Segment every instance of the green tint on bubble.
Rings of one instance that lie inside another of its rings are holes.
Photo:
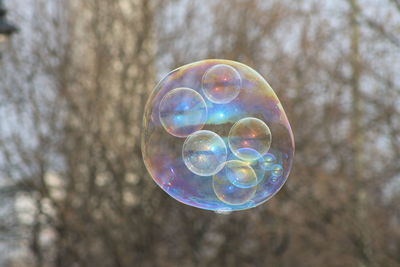
[[[240,205],[249,202],[255,194],[257,187],[255,186],[257,182],[257,177],[252,167],[244,162],[237,160],[232,160],[226,162],[222,170],[213,176],[213,188],[215,193],[218,198],[225,203],[232,205]],[[240,188],[237,184],[241,184]],[[235,183],[230,182],[235,180]]]

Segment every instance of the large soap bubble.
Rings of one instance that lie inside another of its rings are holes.
[[[185,165],[194,173],[201,176],[209,176],[215,174],[222,169],[227,157],[227,149],[225,144],[221,137],[215,133],[210,131],[202,130],[194,133],[188,136],[183,145],[182,155]]]
[[[252,208],[266,201],[279,191],[288,177],[292,164],[294,152],[293,135],[288,120],[281,104],[275,93],[261,75],[251,68],[241,63],[225,60],[205,60],[183,66],[171,72],[163,78],[152,92],[147,102],[144,115],[142,135],[142,152],[146,167],[154,181],[171,196],[180,202],[199,208],[221,212]]]

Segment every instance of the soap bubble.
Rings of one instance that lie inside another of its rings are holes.
[[[228,160],[239,160],[250,166],[251,166],[255,173],[257,178],[252,184],[243,184],[234,179],[231,180],[232,183],[239,187],[244,187],[254,186],[261,182],[264,178],[265,174],[264,163],[264,158],[256,151],[250,148],[241,148],[240,147],[239,152],[245,154],[253,155],[253,158],[257,158],[254,160],[246,160],[244,161],[239,158],[232,153],[229,155]],[[233,178],[233,176],[228,176],[229,179]]]
[[[276,164],[272,166],[271,175],[277,177],[281,176],[283,172],[283,169],[281,165],[280,164]]]
[[[269,171],[270,171],[276,162],[277,160],[275,156],[276,155],[270,154],[272,153],[268,153],[263,156],[263,166],[264,170]]]
[[[202,96],[194,90],[189,88],[176,88],[165,95],[161,100],[159,112],[160,120],[165,130],[172,135],[179,137],[185,137],[203,127],[207,119],[207,106]]]
[[[204,93],[209,100],[214,103],[221,104],[225,104],[230,102],[237,97],[240,92],[241,86],[241,81],[240,74],[232,67],[228,65],[224,64],[220,64],[212,67],[204,74],[202,81],[202,86]]]
[[[294,151],[294,143],[292,131],[284,110],[276,94],[261,75],[246,65],[232,61],[215,59],[201,61],[183,66],[169,73],[162,79],[151,93],[147,102],[144,113],[141,146],[145,165],[153,180],[170,196],[181,202],[194,207],[221,212],[228,212],[252,208],[265,202],[280,190],[286,181],[292,166]]]
[[[254,160],[258,159],[259,155],[263,155],[268,152],[271,144],[271,133],[269,128],[266,123],[257,118],[251,117],[247,117],[236,122],[231,129],[229,133],[229,145],[231,150],[235,155],[241,159],[246,160]],[[242,148],[252,148],[245,150],[239,150]],[[254,150],[257,151],[257,154],[251,152]]]
[[[279,179],[279,176],[270,176],[270,182],[273,184],[277,183]]]
[[[250,201],[254,195],[256,191],[257,187],[255,186],[257,179],[256,175],[254,171],[249,164],[238,160],[232,160],[226,162],[222,170],[213,176],[213,185],[214,191],[216,195],[219,199],[225,203],[232,205],[240,205]],[[241,184],[240,188],[237,184]],[[235,180],[235,183],[230,182]]]
[[[185,164],[189,170],[198,175],[203,176],[208,176],[213,175],[222,169],[227,157],[227,149],[225,144],[222,138],[214,132],[205,130],[201,130],[194,133],[188,136],[183,145],[182,154],[183,159]]]

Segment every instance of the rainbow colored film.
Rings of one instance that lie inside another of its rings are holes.
[[[180,202],[203,209],[218,211],[228,211],[248,209],[265,202],[281,189],[288,176],[292,165],[294,152],[294,140],[290,125],[279,99],[264,78],[252,68],[238,62],[214,59],[196,62],[181,67],[171,72],[161,80],[151,94],[146,105],[144,116],[142,138],[142,151],[145,164],[154,181],[171,196]]]

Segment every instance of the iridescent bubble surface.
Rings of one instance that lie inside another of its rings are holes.
[[[286,115],[276,94],[261,75],[251,68],[238,62],[214,59],[196,62],[181,67],[167,74],[152,91],[145,108],[142,133],[142,148],[143,158],[147,169],[154,181],[170,196],[183,203],[199,208],[221,212],[248,209],[264,203],[281,189],[287,179],[293,163],[294,147],[293,135]]]
[[[259,119],[252,117],[247,117],[236,122],[231,129],[229,133],[229,146],[231,150],[235,155],[241,159],[246,160],[257,160],[259,155],[263,155],[267,153],[269,149],[271,142],[271,133],[269,128],[266,123]],[[253,149],[259,154],[252,153]],[[252,148],[250,149],[242,149],[244,148]]]
[[[242,161],[236,160],[232,160],[226,162],[222,170],[213,176],[213,185],[214,191],[217,197],[223,202],[232,205],[241,205],[250,201],[254,195],[257,189],[256,184],[257,178],[255,173],[251,166]],[[233,184],[232,181],[236,181]]]
[[[184,137],[202,128],[207,120],[207,106],[202,96],[194,90],[189,88],[177,88],[172,90],[161,99],[159,113],[160,120],[165,130],[172,135],[179,137]]]
[[[227,149],[225,144],[221,137],[215,133],[210,131],[204,130],[195,132],[188,136],[183,145],[182,156],[185,164],[187,168],[195,174],[202,176],[209,176],[215,174],[222,169],[227,157]]]
[[[205,95],[211,102],[219,104],[225,104],[230,102],[237,97],[240,92],[241,86],[241,80],[240,75],[236,69],[229,65],[223,64],[219,64],[214,66],[207,70],[202,79],[202,87]]]

